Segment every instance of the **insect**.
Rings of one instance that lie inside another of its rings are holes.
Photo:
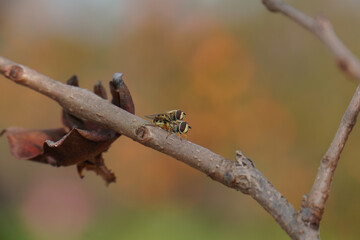
[[[190,128],[191,130],[191,127],[187,122],[183,121],[174,121],[176,122],[172,122],[168,123],[170,127],[172,132],[174,133],[185,134],[189,131]]]
[[[189,124],[185,121],[182,121],[186,115],[183,111],[179,110],[172,110],[165,113],[155,114],[147,116],[146,117],[150,119],[152,119],[153,123],[158,126],[165,130],[169,132],[168,136],[172,133],[186,134],[191,128]]]
[[[186,134],[191,128],[191,127],[187,122],[183,121],[173,121],[169,122],[167,121],[156,120],[155,119],[154,124],[169,132],[167,138],[171,133],[180,134]]]
[[[172,110],[165,113],[153,114],[154,115],[144,116],[146,117],[153,120],[153,121],[156,125],[156,121],[171,122],[176,121],[183,120],[186,114],[181,110]]]

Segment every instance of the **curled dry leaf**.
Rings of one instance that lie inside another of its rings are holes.
[[[121,135],[98,124],[80,119],[70,114],[63,110],[62,115],[62,122],[65,127],[63,128],[44,130],[28,130],[16,127],[10,127],[2,131],[0,136],[5,133],[10,145],[10,151],[16,158],[49,164],[53,166],[66,166],[77,165],[78,172],[81,178],[83,177],[83,169],[93,171],[104,179],[107,184],[115,181],[115,175],[105,166],[102,153],[108,150],[112,142]],[[122,78],[122,74],[116,73],[110,83],[110,88],[112,96],[112,103],[117,106],[122,108],[127,111],[134,114],[135,110],[131,95]],[[107,100],[105,89],[99,81],[94,87],[95,94]],[[79,87],[78,78],[74,76],[67,81],[67,84],[75,87]]]

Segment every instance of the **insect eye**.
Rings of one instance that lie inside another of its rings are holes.
[[[181,122],[179,127],[179,131],[183,133],[184,132],[187,130],[187,123],[185,122]]]
[[[177,120],[181,120],[183,118],[182,113],[182,111],[181,110],[177,110],[175,116]]]

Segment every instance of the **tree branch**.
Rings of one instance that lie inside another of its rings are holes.
[[[308,30],[320,39],[330,51],[334,56],[338,65],[343,72],[347,75],[360,81],[360,63],[359,61],[337,36],[331,24],[328,19],[323,16],[317,16],[316,18],[312,18],[308,16],[291,6],[287,4],[281,0],[262,0],[263,4],[267,7],[269,11],[275,12],[279,12],[285,15],[303,27]]]
[[[308,194],[303,197],[301,213],[303,220],[311,225],[315,228],[318,228],[324,211],[325,205],[330,193],[331,184],[333,179],[334,173],[342,151],[353,127],[355,125],[358,114],[360,110],[360,87],[359,85],[341,121],[340,125],[332,142],[326,153],[322,158],[318,172],[312,187]]]
[[[294,208],[272,185],[255,167],[252,161],[244,156],[239,150],[236,154],[236,161],[231,161],[200,146],[171,134],[167,139],[167,132],[154,126],[147,126],[148,122],[115,106],[86,90],[59,83],[24,66],[16,64],[0,56],[0,71],[3,75],[17,83],[31,88],[55,100],[68,112],[82,119],[94,121],[137,141],[144,145],[173,157],[204,173],[217,181],[251,196],[266,210],[293,239],[319,239],[319,226],[329,194],[332,180],[341,153],[349,135],[356,121],[357,116],[360,110],[360,87],[358,87],[344,115],[334,138],[327,152],[322,159],[318,172],[311,190],[303,199],[302,206],[298,213]],[[261,0],[270,11],[282,13],[301,25],[317,36],[329,49],[333,54],[341,70],[347,75],[360,81],[360,65],[359,61],[338,38],[328,20],[323,17],[312,18],[304,14],[280,0]]]
[[[153,126],[149,126],[147,121],[122,109],[117,107],[87,90],[60,83],[45,76],[27,67],[12,62],[3,57],[0,57],[0,72],[6,77],[12,80],[16,83],[29,87],[55,100],[68,112],[77,117],[95,122],[126,136],[144,145],[173,157],[204,173],[213,179],[227,186],[240,191],[245,194],[249,194],[253,198],[265,209],[293,239],[317,239],[318,233],[310,229],[300,220],[298,214],[293,207],[256,168],[251,160],[247,158],[238,150],[236,156],[236,161],[229,160],[199,145],[178,137],[173,134],[167,137],[168,133],[160,128]]]
[[[341,121],[340,125],[332,142],[328,150],[322,159],[315,179],[312,187],[308,194],[303,197],[301,212],[303,221],[314,229],[318,229],[324,210],[326,202],[329,196],[331,184],[333,179],[334,173],[342,151],[349,135],[356,122],[357,117],[360,110],[360,87],[358,87]],[[296,22],[317,36],[327,47],[335,57],[337,63],[341,70],[347,75],[360,81],[360,62],[350,51],[337,36],[332,27],[331,23],[324,17],[320,16],[312,18],[304,14],[281,0],[262,0],[265,6],[272,12],[280,12]]]

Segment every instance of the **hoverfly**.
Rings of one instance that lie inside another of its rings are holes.
[[[168,131],[168,136],[172,133],[177,133],[181,135],[182,134],[186,134],[191,128],[191,127],[187,122],[183,121],[173,121],[169,122],[167,121],[155,120],[154,123],[155,125],[160,127],[165,130]]]
[[[160,127],[165,130],[169,132],[168,136],[172,133],[186,134],[191,128],[189,124],[185,121],[181,121],[183,120],[185,115],[186,115],[183,111],[179,110],[172,110],[165,113],[155,114],[147,116],[146,117],[150,119],[152,119],[152,121],[155,125]]]
[[[154,115],[144,116],[147,118],[152,119],[155,124],[155,121],[159,121],[168,122],[183,120],[186,114],[181,110],[172,110],[165,113],[153,114]]]
[[[169,125],[171,127],[171,131],[174,133],[185,134],[189,131],[190,128],[191,130],[191,126],[185,121],[177,121],[173,122],[170,122]]]

